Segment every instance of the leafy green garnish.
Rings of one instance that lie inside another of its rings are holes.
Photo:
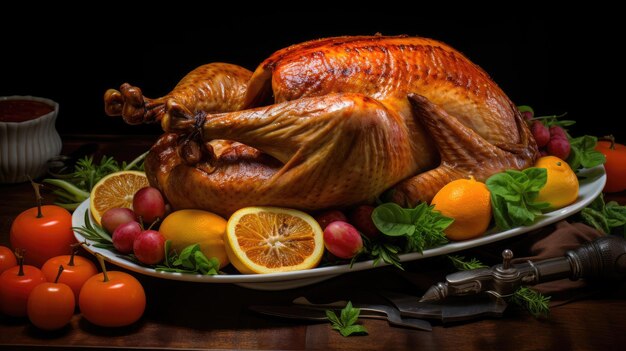
[[[326,310],[326,315],[328,319],[332,325],[332,329],[339,331],[341,335],[345,337],[349,336],[353,334],[358,335],[367,335],[368,333],[366,329],[363,325],[355,324],[357,321],[361,310],[357,308],[353,308],[351,301],[348,301],[346,307],[341,310],[340,317],[337,316],[334,311],[330,310]]]
[[[400,251],[400,247],[397,246],[390,243],[374,242],[368,249],[370,256],[374,259],[373,264],[375,266],[379,264],[381,260],[386,263],[393,265],[398,268],[404,270],[400,262],[400,259],[398,255]]]
[[[217,258],[213,257],[209,259],[201,252],[199,244],[193,244],[184,248],[179,255],[175,250],[170,250],[171,245],[171,241],[167,240],[165,244],[165,258],[164,265],[157,265],[155,270],[165,272],[191,273],[207,275],[215,275],[219,273],[220,262]]]
[[[73,230],[81,234],[85,238],[91,241],[95,242],[94,246],[111,250],[115,249],[114,248],[111,236],[106,232],[103,228],[96,224],[92,224],[90,220],[89,211],[85,211],[84,220],[84,227],[72,227],[72,231]]]
[[[547,170],[544,168],[536,168],[532,167],[522,171],[510,170],[496,174],[487,179],[486,184],[491,194],[492,209],[496,224],[500,228],[504,230],[519,226],[524,226],[532,224],[537,216],[541,214],[542,210],[549,207],[549,203],[539,203],[535,201],[541,188],[546,184],[547,178]]]
[[[520,287],[514,294],[511,298],[511,301],[519,306],[524,308],[528,310],[534,317],[547,317],[549,314],[549,306],[550,296],[547,297],[536,291],[530,288],[526,287]]]
[[[123,162],[120,164],[112,157],[103,156],[98,164],[94,162],[92,156],[86,156],[77,161],[72,172],[65,174],[58,174],[50,173],[55,178],[48,178],[43,180],[44,183],[51,184],[57,188],[52,192],[57,196],[55,204],[63,207],[69,210],[75,210],[78,205],[88,198],[93,187],[100,179],[111,173],[126,170],[138,170],[143,171],[143,161],[148,152],[145,152],[129,163]]]
[[[469,270],[483,268],[488,267],[475,258],[471,258],[468,262],[464,256],[452,255],[445,255],[452,263],[456,269],[461,270]]]
[[[433,206],[429,206],[424,202],[412,209],[403,208],[395,203],[386,203],[375,208],[372,214],[373,221],[377,228],[384,234],[388,236],[397,237],[401,236],[406,238],[405,252],[422,252],[424,249],[445,244],[447,240],[443,231],[453,222],[453,219],[443,216],[440,212],[433,210]]]
[[[597,142],[597,137],[586,135],[579,137],[569,139],[571,151],[567,161],[571,168],[576,171],[582,168],[590,168],[606,163],[606,157],[600,152],[595,149]]]
[[[626,236],[626,206],[620,206],[617,202],[612,201],[605,203],[602,192],[596,199],[581,211],[580,215],[585,223],[606,234],[620,234]]]

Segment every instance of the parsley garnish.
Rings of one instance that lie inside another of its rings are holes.
[[[363,325],[355,324],[357,321],[360,313],[360,309],[353,307],[351,302],[349,300],[345,308],[341,310],[340,317],[337,316],[334,311],[330,310],[326,310],[326,315],[332,325],[332,329],[336,330],[340,332],[342,336],[346,337],[353,334],[358,335],[367,335],[368,333],[366,329]]]

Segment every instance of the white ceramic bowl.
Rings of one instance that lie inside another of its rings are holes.
[[[58,112],[58,104],[50,99],[28,96],[0,96],[0,100],[28,100],[42,102],[53,107],[53,111],[39,117],[21,122],[7,122],[0,120],[0,183],[16,183],[26,181],[29,176],[34,179],[44,174],[47,169],[47,161],[60,153],[62,145],[60,136],[54,127]]]

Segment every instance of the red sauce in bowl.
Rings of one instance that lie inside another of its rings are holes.
[[[54,107],[42,102],[30,100],[0,100],[0,122],[23,122],[40,117],[53,111]]]

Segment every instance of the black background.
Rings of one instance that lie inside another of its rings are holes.
[[[228,13],[212,13],[191,18],[169,13],[164,9],[157,15],[147,15],[141,20],[120,10],[121,15],[109,20],[95,20],[89,15],[64,19],[44,14],[36,18],[27,15],[15,24],[2,28],[7,35],[3,39],[0,70],[0,95],[31,95],[47,97],[60,103],[60,111],[57,127],[61,134],[160,134],[159,126],[126,126],[121,119],[108,118],[103,111],[102,96],[107,88],[118,88],[124,81],[140,87],[146,96],[155,97],[165,94],[189,71],[201,64],[217,61],[239,64],[251,70],[274,51],[294,43],[327,36],[383,33],[387,35],[405,34],[432,37],[452,45],[486,70],[517,105],[526,104],[533,106],[538,115],[569,113],[567,118],[578,121],[570,130],[574,135],[587,134],[600,136],[611,133],[626,142],[626,131],[616,126],[622,119],[623,59],[617,52],[623,44],[616,33],[621,25],[605,16],[572,18],[561,15],[525,15],[508,13],[504,16],[489,16],[453,19],[399,10],[392,15],[370,11],[358,14],[319,14],[285,13],[273,16],[235,17]]]

